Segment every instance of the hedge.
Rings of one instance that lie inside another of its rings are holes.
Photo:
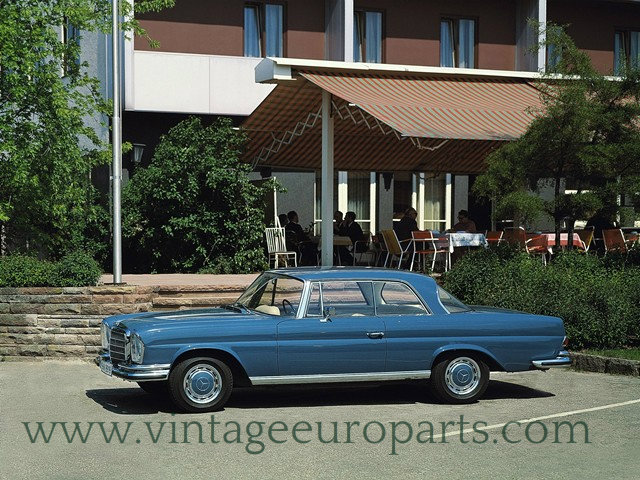
[[[640,268],[635,261],[639,256],[603,258],[572,252],[557,255],[549,265],[544,266],[539,259],[506,248],[473,251],[460,259],[453,269],[444,276],[444,286],[453,294],[470,305],[488,305],[537,314],[557,316],[563,318],[572,349],[587,348],[612,348],[628,344],[640,334],[639,310],[640,306]]]
[[[97,262],[88,254],[81,252],[74,252],[65,256],[57,262],[52,262],[28,256],[16,254],[0,257],[0,287],[21,287],[60,286],[68,287],[77,286],[90,286],[96,284],[102,272]]]

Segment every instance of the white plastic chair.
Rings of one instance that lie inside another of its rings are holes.
[[[285,237],[285,228],[266,228],[265,233],[269,258],[269,266],[272,268],[279,268],[279,260],[282,256],[284,260],[284,264],[287,268],[291,259],[293,260],[293,265],[297,267],[297,253],[292,251],[287,251]]]

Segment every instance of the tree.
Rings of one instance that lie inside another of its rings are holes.
[[[640,113],[640,74],[636,69],[626,68],[620,78],[612,79],[596,71],[586,53],[579,50],[561,27],[551,24],[547,27],[545,44],[539,46],[553,45],[551,67],[538,84],[543,107],[522,137],[502,147],[487,157],[487,171],[479,177],[474,187],[477,193],[496,200],[497,210],[500,214],[530,218],[544,212],[553,217],[557,236],[565,222],[571,234],[576,219],[590,216],[600,209],[607,208],[614,212],[616,195],[639,192],[640,156],[640,131],[637,126]],[[544,202],[535,194],[545,184],[553,186],[554,195],[552,201]],[[570,184],[577,193],[565,193],[565,184]]]
[[[66,251],[85,246],[88,231],[100,228],[107,213],[98,204],[90,179],[91,168],[109,161],[109,149],[86,123],[87,118],[99,119],[110,110],[101,95],[99,81],[87,74],[88,64],[80,62],[81,36],[86,32],[109,31],[111,20],[111,3],[107,0],[0,0],[0,234],[11,249],[34,251],[46,257],[59,257]],[[130,2],[122,1],[122,14],[129,20],[121,24],[124,31],[137,34],[146,34],[132,17]],[[156,10],[172,5],[174,0],[146,0],[136,3],[136,11]],[[61,41],[61,32],[65,33],[66,41]]]
[[[160,141],[149,166],[136,172],[123,191],[123,232],[137,269],[147,272],[197,272],[203,270],[222,273],[247,273],[265,268],[265,257],[263,249],[264,220],[263,201],[266,192],[273,189],[273,184],[258,186],[251,183],[247,177],[252,168],[239,160],[246,138],[243,134],[233,129],[229,118],[221,118],[208,127],[203,126],[199,118],[191,117],[172,128]]]

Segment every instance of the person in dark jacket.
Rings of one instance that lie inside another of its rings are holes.
[[[289,222],[285,227],[285,231],[287,250],[292,251],[298,251],[300,254],[300,265],[315,265],[317,262],[317,246],[311,242],[309,237],[304,231],[299,222],[297,211],[290,211],[287,215]]]
[[[394,223],[393,228],[397,236],[399,241],[406,240],[412,238],[412,232],[418,230],[417,222],[416,221],[417,215],[417,211],[413,208],[409,208],[405,210],[404,215],[400,221]]]
[[[355,222],[356,218],[355,212],[350,211],[345,214],[345,218],[340,229],[339,230],[338,235],[342,236],[346,236],[350,238],[353,245],[353,251],[355,252],[356,248],[360,251],[367,246],[363,243],[359,243],[356,247],[356,242],[364,242],[365,237],[363,231],[359,224]],[[353,258],[352,253],[347,246],[340,246],[338,250],[342,266],[343,265],[353,265]]]

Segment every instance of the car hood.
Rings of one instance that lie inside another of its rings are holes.
[[[238,312],[223,308],[208,308],[204,309],[200,309],[173,311],[150,312],[120,315],[107,318],[103,321],[112,329],[116,323],[132,330],[143,329],[149,329],[176,324],[182,325],[187,322],[197,323],[204,322],[210,322],[218,320],[230,320],[238,318],[247,318],[254,317],[256,314],[252,312]]]
[[[522,314],[526,314],[526,312],[515,310],[496,307],[493,307],[481,305],[467,305],[472,309],[477,312],[488,313],[499,313]]]

